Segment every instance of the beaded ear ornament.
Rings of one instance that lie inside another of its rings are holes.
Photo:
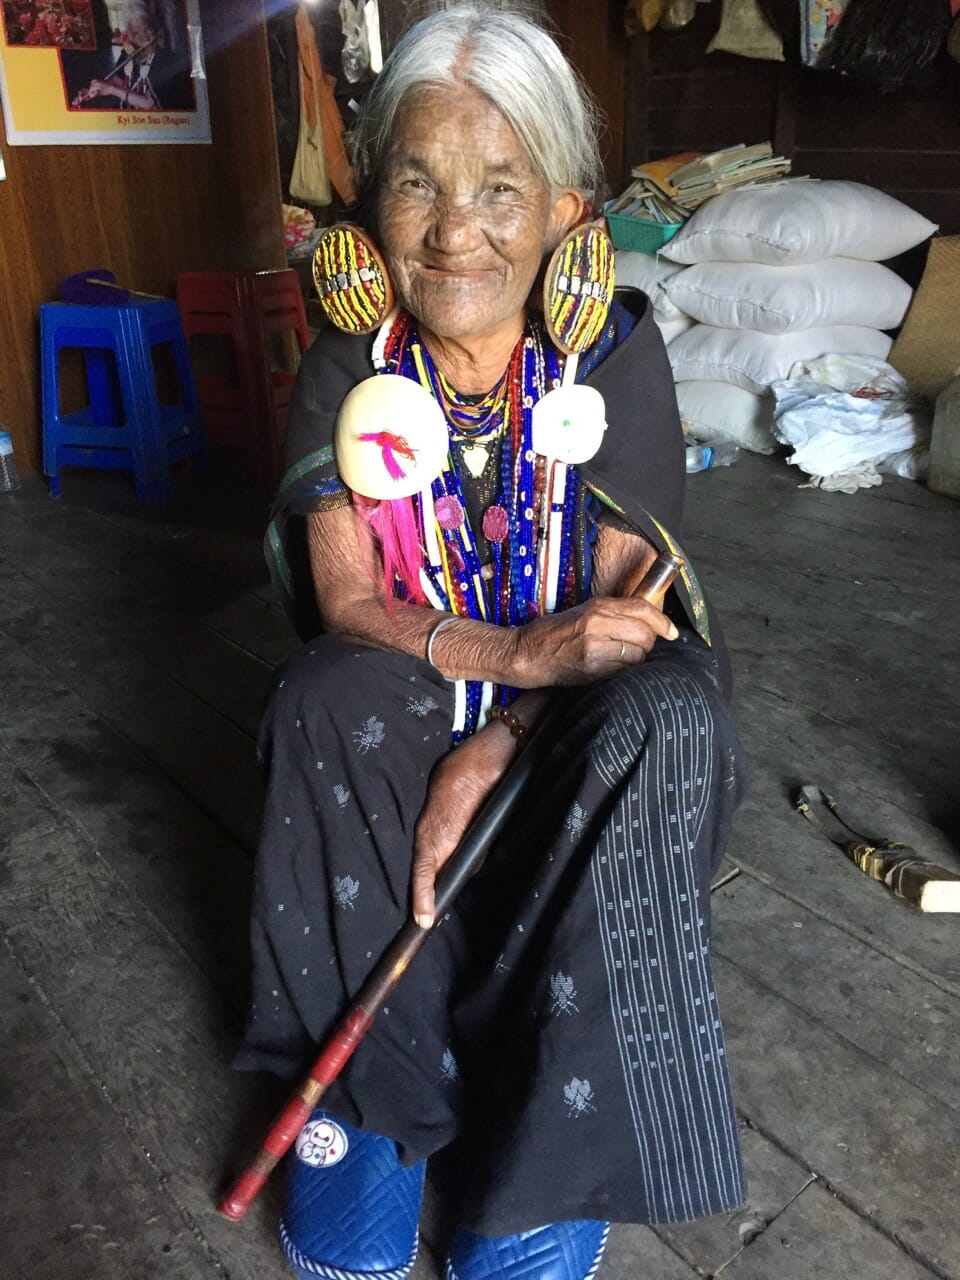
[[[595,343],[604,328],[612,300],[615,281],[613,245],[602,224],[594,222],[578,226],[564,238],[552,255],[545,274],[543,295],[544,315],[549,335],[556,346],[567,355],[580,354]]]
[[[602,224],[587,223],[571,231],[551,256],[544,280],[544,317],[552,342],[567,355],[561,385],[548,393],[533,407],[532,444],[536,453],[573,465],[588,461],[598,452],[606,429],[605,408],[602,396],[595,389],[575,383],[579,355],[595,343],[606,325],[615,282],[613,246]]]
[[[357,226],[347,223],[335,223],[322,232],[313,256],[313,276],[321,304],[328,319],[340,330],[355,335],[370,334],[380,326],[394,306],[394,291],[381,255],[368,235]]]

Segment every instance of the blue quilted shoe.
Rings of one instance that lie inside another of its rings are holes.
[[[280,1224],[280,1240],[290,1266],[302,1280],[402,1280],[414,1266],[418,1244],[418,1223],[424,1183],[425,1161],[409,1169],[401,1166],[393,1140],[357,1130],[317,1109],[297,1137]]]
[[[562,1222],[503,1237],[481,1237],[461,1227],[454,1238],[446,1266],[446,1280],[593,1280],[599,1267],[611,1225],[604,1221],[583,1220]]]

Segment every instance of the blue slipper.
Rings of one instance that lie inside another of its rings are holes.
[[[409,1169],[401,1165],[393,1140],[357,1130],[318,1108],[296,1139],[279,1230],[282,1247],[294,1272],[304,1280],[402,1280],[414,1266],[418,1244],[418,1224],[424,1181],[425,1161]]]
[[[562,1222],[503,1237],[481,1237],[461,1227],[453,1239],[446,1267],[446,1280],[593,1280],[599,1267],[611,1224],[602,1221],[582,1220]]]

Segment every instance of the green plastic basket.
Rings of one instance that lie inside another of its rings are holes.
[[[610,236],[615,248],[623,250],[640,252],[653,255],[676,235],[684,224],[662,224],[644,219],[611,213],[605,215]]]

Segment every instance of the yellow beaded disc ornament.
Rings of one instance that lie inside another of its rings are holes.
[[[588,223],[576,228],[565,237],[551,257],[544,280],[544,315],[550,338],[559,349],[569,355],[583,353],[598,339],[605,325],[614,290],[614,253],[612,243],[602,223]]]
[[[336,223],[324,230],[315,250],[313,260],[313,276],[322,307],[329,320],[342,331],[358,336],[377,330],[394,306],[394,292],[383,259],[371,240],[360,228],[348,223]]]

